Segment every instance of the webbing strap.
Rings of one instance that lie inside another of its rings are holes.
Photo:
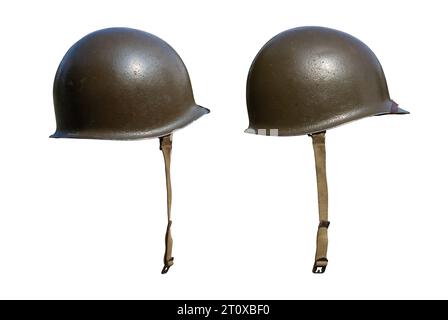
[[[172,145],[172,134],[158,138],[160,141],[160,149],[163,154],[165,166],[166,185],[167,195],[167,215],[168,221],[165,238],[165,247],[164,262],[164,266],[162,270],[162,274],[167,273],[169,269],[173,264],[172,250],[173,242],[171,234],[171,227],[172,223],[171,216],[171,210],[172,194],[170,172],[171,155]]]
[[[315,161],[317,183],[318,197],[319,221],[316,243],[316,247],[315,262],[313,268],[313,273],[324,273],[328,263],[327,257],[328,239],[328,229],[329,225],[328,216],[328,193],[326,173],[326,162],[325,139],[325,132],[322,132],[310,135],[312,137]]]

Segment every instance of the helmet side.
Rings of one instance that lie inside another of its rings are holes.
[[[326,130],[354,120],[373,115],[389,113],[394,103],[390,98],[385,77],[381,65],[373,52],[361,41],[343,32],[323,27],[302,27],[285,31],[272,38],[260,51],[254,60],[250,69],[247,82],[247,106],[250,124],[247,132],[253,133],[274,131],[277,135],[298,135],[309,134]]]
[[[139,30],[124,28],[111,28],[94,32],[81,39],[67,52],[60,64],[55,77],[53,92],[57,129],[53,137],[113,139],[135,139],[162,136],[188,124],[208,112],[207,109],[197,106],[194,100],[190,80],[186,67],[174,49],[161,39],[153,35]]]

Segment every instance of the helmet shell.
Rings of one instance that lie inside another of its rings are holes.
[[[260,51],[254,60],[250,69],[247,82],[247,106],[250,124],[246,132],[265,134],[269,131],[281,136],[310,134],[326,130],[348,122],[368,116],[395,113],[407,113],[390,99],[386,80],[381,66],[375,55],[363,42],[344,32],[322,27],[299,27],[282,32],[270,40]]]
[[[110,28],[94,32],[86,36],[73,45],[65,55],[56,73],[53,90],[57,129],[52,138],[129,139],[149,138],[167,135],[173,131],[186,125],[210,111],[195,104],[188,73],[181,59],[172,47],[156,36],[139,30],[124,28]]]

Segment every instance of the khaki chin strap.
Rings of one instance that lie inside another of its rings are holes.
[[[326,162],[325,139],[325,131],[323,132],[309,135],[312,137],[315,161],[317,183],[318,195],[319,223],[316,244],[317,245],[316,249],[315,262],[313,268],[313,273],[324,273],[328,263],[327,255],[328,241],[328,229],[329,225],[328,216],[328,193],[326,173]]]
[[[171,224],[172,226],[171,213],[172,192],[171,188],[170,167],[171,160],[172,140],[172,134],[158,138],[160,141],[160,149],[163,154],[165,166],[166,185],[167,193],[167,213],[168,221],[166,233],[165,238],[165,247],[164,262],[164,266],[162,270],[162,274],[167,273],[169,269],[173,264],[172,250],[173,242],[171,234]]]

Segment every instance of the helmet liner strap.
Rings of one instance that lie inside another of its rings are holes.
[[[171,216],[172,190],[171,186],[170,167],[171,160],[172,140],[172,134],[170,134],[159,138],[160,142],[160,149],[163,153],[165,168],[166,183],[167,197],[167,215],[168,221],[165,238],[165,247],[164,262],[164,266],[161,273],[163,274],[167,273],[169,269],[173,264],[172,249],[173,245],[173,241],[171,233],[171,227],[172,223]]]
[[[328,241],[328,229],[329,225],[328,216],[328,191],[326,173],[326,161],[325,138],[325,131],[309,135],[312,139],[315,161],[317,184],[319,217],[319,225],[317,235],[315,261],[313,268],[313,273],[324,273],[328,263],[327,255]]]

